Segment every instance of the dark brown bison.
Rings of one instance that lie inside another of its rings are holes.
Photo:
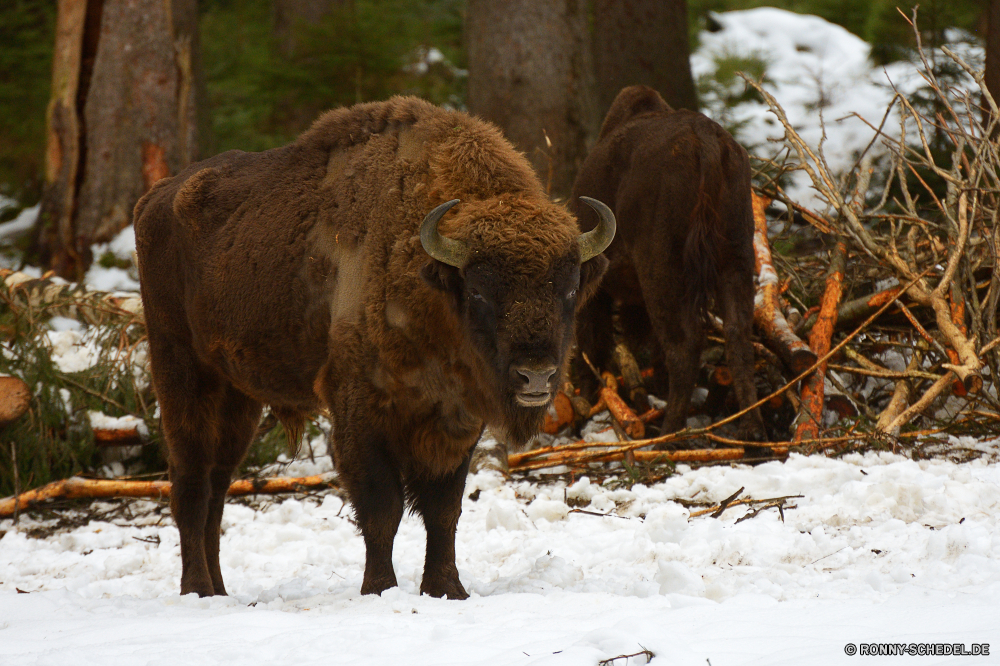
[[[548,199],[528,163],[493,127],[462,113],[443,110],[411,97],[329,111],[291,145],[259,153],[228,152],[192,166],[175,177],[160,181],[135,207],[135,229],[153,378],[168,450],[172,513],[181,537],[181,593],[226,594],[217,556],[225,492],[253,437],[266,403],[292,433],[299,433],[306,413],[325,407],[332,417],[334,460],[366,544],[366,562],[362,593],[378,593],[397,584],[391,560],[394,537],[406,503],[422,516],[428,535],[421,593],[465,599],[455,563],[454,542],[470,455],[485,425],[511,443],[522,443],[536,432],[560,378],[579,305],[595,289],[608,261],[600,254],[614,236],[614,214],[596,201],[602,220],[595,231],[581,235],[574,216]]]
[[[628,338],[651,341],[665,361],[669,384],[664,433],[684,428],[705,337],[704,326],[708,308],[713,304],[724,320],[727,360],[740,407],[756,403],[751,338],[754,295],[753,226],[749,161],[746,153],[721,126],[699,113],[672,109],[656,91],[642,85],[622,89],[607,114],[597,142],[584,163],[574,185],[572,201],[584,230],[599,224],[595,215],[575,204],[581,194],[604,200],[617,215],[618,233],[606,253],[611,263],[599,290],[579,314],[577,326],[579,345],[598,365],[606,365],[613,346],[612,311],[616,306]],[[765,426],[757,410],[748,414],[740,423],[741,434],[748,439],[763,440]]]

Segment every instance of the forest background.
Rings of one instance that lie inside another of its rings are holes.
[[[417,94],[435,103],[467,109],[470,91],[468,41],[462,37],[469,5],[491,5],[459,0],[199,0],[197,10],[205,93],[197,149],[201,158],[229,149],[262,150],[281,145],[296,137],[323,109],[402,94]],[[0,208],[0,223],[16,216],[21,208],[34,205],[41,199],[45,180],[46,109],[52,94],[52,59],[55,40],[57,3],[34,0],[8,0],[0,16],[0,192],[13,201]],[[842,26],[872,44],[872,57],[881,64],[904,57],[914,38],[892,0],[694,0],[668,0],[688,15],[687,36],[690,43],[679,47],[685,54],[696,47],[697,36],[713,13],[768,5],[818,16]],[[930,46],[942,39],[947,27],[985,35],[989,3],[982,0],[933,0],[920,4],[920,21]],[[591,37],[599,30],[592,5],[584,11]],[[660,90],[675,105],[686,93]],[[672,35],[648,34],[653,43],[669,41]],[[509,15],[514,8],[502,2],[494,4]],[[559,4],[536,1],[513,3],[531,5]],[[646,29],[656,31],[659,27],[653,22]],[[644,36],[632,35],[640,43]]]
[[[823,17],[869,42],[876,65],[914,56],[915,34],[906,19],[912,9],[889,0],[586,0],[172,0],[58,0],[7,0],[0,14],[0,224],[42,201],[33,232],[19,235],[0,269],[35,270],[41,286],[48,271],[81,283],[90,263],[132,263],[111,253],[92,257],[94,243],[107,243],[130,222],[133,203],[159,177],[176,173],[189,163],[229,149],[264,150],[289,142],[327,108],[412,93],[436,103],[471,111],[497,123],[532,162],[555,198],[564,196],[611,100],[622,86],[637,82],[654,86],[673,106],[696,108],[700,97],[735,105],[759,92],[743,85],[736,72],[765,81],[769,62],[744,53],[719,55],[712,74],[692,81],[689,57],[703,31],[714,31],[714,12],[770,6]],[[142,327],[127,319],[110,326],[91,326],[95,345],[106,351],[94,368],[66,373],[53,363],[47,320],[58,308],[49,302],[38,317],[0,307],[0,334],[12,352],[0,363],[0,373],[16,374],[37,389],[31,413],[3,434],[19,444],[0,454],[0,495],[98,465],[88,411],[142,417],[157,442],[154,400],[148,387],[121,358],[141,349]],[[988,25],[1000,23],[1000,0],[932,0],[920,6],[919,33],[925,47],[935,48],[963,31],[985,42],[987,84],[991,76],[990,54],[1000,48],[986,37]],[[978,322],[976,349],[995,349],[997,300],[978,296],[994,262],[981,244],[965,261],[971,308],[983,300],[991,305],[969,317]],[[782,258],[785,245],[774,244],[782,273],[796,277],[792,290],[803,312],[813,311],[825,289],[825,245],[816,257]],[[864,261],[864,249],[851,247],[849,284],[875,287],[893,275]],[[272,425],[262,436],[261,455],[252,454],[247,464],[255,467],[274,459],[283,448],[283,432]],[[943,180],[918,164],[912,178],[927,182],[940,200],[957,205]],[[856,419],[867,428],[894,391],[887,385]],[[924,373],[911,391],[930,381],[945,386],[948,378]],[[797,373],[769,376],[772,391]],[[992,224],[990,211],[977,213],[975,225]],[[946,141],[934,153],[948,159],[951,150]],[[938,343],[939,364],[953,361]],[[1000,355],[987,357],[1000,375]],[[921,208],[920,214],[937,221],[938,213]],[[66,302],[80,300],[80,293],[66,293]],[[156,459],[155,445],[142,450]],[[157,131],[141,134],[146,122]],[[924,327],[933,325],[923,309]]]

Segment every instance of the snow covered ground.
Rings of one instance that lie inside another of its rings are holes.
[[[1000,654],[1000,441],[954,442],[983,453],[982,459],[962,464],[885,454],[851,455],[839,460],[793,455],[786,463],[693,469],[679,466],[678,474],[655,486],[616,490],[580,480],[570,487],[506,480],[488,471],[469,478],[458,538],[458,568],[471,599],[459,602],[418,597],[425,536],[418,517],[406,516],[396,541],[395,566],[400,587],[377,597],[360,597],[365,548],[340,497],[282,498],[226,506],[221,563],[231,597],[206,599],[179,596],[179,536],[162,505],[136,501],[130,513],[37,538],[28,532],[44,525],[29,517],[0,525],[0,664],[135,666],[139,664],[587,664],[647,649],[656,655],[651,663],[684,665],[898,663],[901,657],[866,658],[844,652],[849,642],[863,653],[871,643],[930,644],[985,644]],[[758,53],[768,62],[768,85],[808,141],[819,142],[819,107],[827,124],[827,160],[845,168],[870,137],[857,120],[838,120],[854,110],[876,123],[890,95],[883,72],[870,67],[862,40],[822,20],[767,8],[721,15],[722,31],[704,34],[693,60],[696,75],[711,69],[713,53]],[[719,518],[689,514],[741,489],[752,499],[790,496],[782,516],[773,508],[741,522],[745,507],[730,508]],[[749,102],[732,111],[745,124],[742,140],[761,146],[780,132],[761,105]],[[106,290],[134,290],[134,274],[123,268],[94,268],[86,282]],[[85,350],[88,332],[57,320],[52,341]],[[919,656],[917,664],[997,663],[1000,657]],[[295,462],[284,473],[296,475],[330,471],[327,457]],[[128,230],[103,250],[128,260],[134,243]],[[912,64],[886,69],[895,82],[914,82]],[[82,352],[64,360],[85,365],[88,356]],[[17,230],[0,224],[0,238]],[[29,225],[29,210],[14,222]]]
[[[993,462],[913,461],[898,455],[867,454],[837,460],[800,456],[755,467],[685,469],[657,486],[612,490],[581,479],[570,487],[507,481],[489,471],[470,477],[458,537],[458,568],[471,599],[453,602],[418,596],[425,536],[418,518],[405,517],[396,541],[395,566],[400,586],[377,597],[361,597],[364,547],[340,498],[278,500],[258,510],[231,502],[225,513],[222,564],[230,598],[179,597],[180,558],[177,532],[152,503],[140,502],[133,518],[90,524],[43,539],[26,537],[27,520],[0,541],[0,664],[187,664],[328,663],[415,664],[588,664],[647,648],[656,655],[652,664],[848,664],[845,644],[906,643],[988,644],[1000,652],[1000,468]],[[721,518],[693,517],[676,500],[713,503],[740,489],[755,499],[793,495],[782,519],[774,508],[739,523],[744,507],[730,508]],[[996,663],[997,657],[923,657],[919,663]],[[304,462],[289,473],[321,471]],[[995,461],[1000,442],[983,446]]]

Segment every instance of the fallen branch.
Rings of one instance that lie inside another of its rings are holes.
[[[739,489],[720,503],[718,509],[712,513],[712,518],[718,518],[730,504],[732,502],[736,500],[745,489],[742,485]]]
[[[138,295],[130,296],[118,296],[89,289],[85,284],[67,282],[59,278],[34,278],[26,274],[0,268],[0,289],[11,307],[22,310],[45,310],[48,315],[58,315],[81,320],[91,325],[105,323],[112,317],[125,317],[135,319],[137,323],[144,323],[144,313],[141,299]]]
[[[784,505],[785,499],[760,505],[751,506],[750,510],[743,516],[734,521],[736,525],[746,520],[753,518],[763,511],[764,511],[770,508],[777,508],[782,523],[784,523],[784,510],[786,507]],[[788,508],[798,508],[794,505]]]
[[[894,300],[900,295],[902,288],[894,287],[843,303],[839,308],[837,314],[837,322],[842,325],[849,325],[860,319],[868,316],[886,303]],[[798,328],[797,332],[804,335],[810,332],[817,320],[817,313],[805,318]]]
[[[803,498],[803,495],[792,495],[765,499],[760,499],[746,498],[735,500],[731,496],[730,501],[721,503],[701,510],[690,512],[689,517],[692,518],[711,514],[711,516],[717,518],[721,516],[721,512],[728,508],[731,508],[742,505],[753,505],[762,504],[771,505],[776,502],[783,502],[792,499]]]
[[[647,463],[671,462],[676,463],[707,463],[731,461],[739,461],[745,457],[745,449],[741,447],[735,448],[701,449],[670,451],[653,451],[606,449],[600,452],[570,450],[548,455],[541,459],[531,461],[519,460],[515,463],[509,461],[510,472],[521,472],[560,466],[576,466],[592,463],[619,462],[625,459],[628,454],[633,455],[635,461]],[[788,446],[775,445],[768,447],[775,459],[787,457]]]
[[[643,422],[618,394],[618,383],[616,379],[611,373],[605,372],[602,376],[604,386],[600,392],[601,400],[611,414],[613,419],[619,424],[628,436],[634,439],[642,438],[645,433],[645,426]]]
[[[782,313],[779,298],[779,282],[777,273],[774,267],[767,232],[766,218],[764,212],[770,201],[753,193],[753,210],[755,229],[753,240],[756,269],[760,280],[755,298],[754,321],[757,327],[778,355],[797,374],[814,363],[817,357],[807,344],[796,336]]]
[[[17,506],[21,512],[47,500],[68,499],[141,498],[164,500],[169,498],[171,486],[170,481],[144,481],[87,479],[80,477],[71,477],[26,492],[16,496],[0,500],[0,518],[12,516]],[[306,477],[279,477],[239,480],[232,483],[227,494],[231,496],[258,494],[276,494],[340,488],[338,482],[327,475],[315,475]]]
[[[616,385],[622,387],[629,401],[644,410],[648,403],[648,397],[643,380],[643,375],[633,355],[623,340],[616,340],[613,353],[615,361],[622,374]]]
[[[812,350],[818,357],[824,356],[829,350],[833,333],[835,328],[839,304],[843,290],[844,270],[847,250],[845,241],[839,240],[834,250],[826,281],[826,286],[822,299],[816,325],[810,332],[809,342]],[[821,362],[815,371],[804,380],[801,392],[801,404],[798,424],[795,431],[795,441],[805,439],[818,437],[823,411],[825,388],[826,362]]]
[[[648,663],[655,657],[654,653],[640,645],[641,651],[636,653],[626,655],[624,654],[597,662],[599,666],[615,666],[615,662],[620,659],[625,659],[627,664],[628,660],[633,657],[644,656],[646,657],[646,663]]]

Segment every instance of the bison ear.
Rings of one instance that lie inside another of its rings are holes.
[[[434,288],[457,296],[461,294],[462,286],[462,280],[459,269],[437,260],[432,260],[421,269],[420,274],[425,283]]]
[[[578,307],[583,305],[595,294],[606,271],[609,265],[609,261],[602,253],[581,264],[580,275],[580,283],[578,303]]]

